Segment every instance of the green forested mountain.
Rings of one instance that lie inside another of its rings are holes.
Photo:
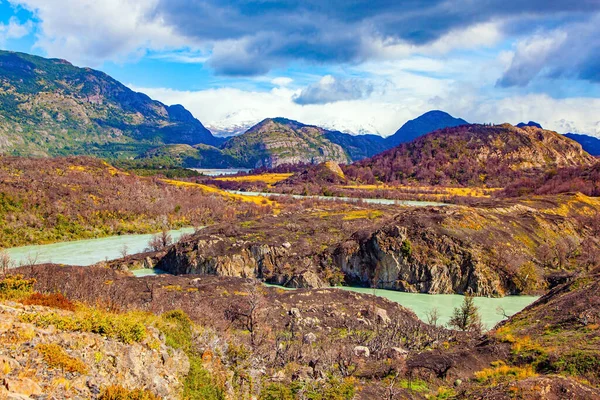
[[[215,137],[181,105],[168,106],[151,99],[147,95],[133,91],[106,74],[89,68],[78,68],[64,60],[44,58],[21,53],[0,51],[0,153],[20,155],[93,154],[112,157],[128,154],[140,154],[149,148],[164,144],[175,143],[195,145],[200,143],[218,145],[223,141]]]

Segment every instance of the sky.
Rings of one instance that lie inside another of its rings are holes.
[[[0,48],[65,59],[76,65],[100,69],[129,86],[167,104],[182,104],[206,125],[215,130],[235,130],[268,117],[282,117],[350,132],[391,135],[405,122],[431,109],[440,109],[471,122],[494,123],[534,121],[559,132],[585,133],[600,137],[600,0],[244,0],[0,0]]]

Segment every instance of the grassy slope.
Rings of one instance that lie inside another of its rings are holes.
[[[70,158],[34,159],[1,157],[0,175],[0,247],[11,247],[20,245],[45,243],[130,233],[146,233],[159,231],[165,227],[174,228],[236,219],[238,215],[242,215],[270,212],[271,208],[262,206],[272,204],[266,199],[262,199],[231,195],[215,188],[176,181],[144,178],[122,172],[98,160],[80,157]]]

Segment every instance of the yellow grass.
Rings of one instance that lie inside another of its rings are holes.
[[[221,181],[238,182],[263,182],[269,185],[273,185],[290,177],[294,174],[291,173],[264,173],[266,174],[251,175],[228,177],[219,177],[215,179]]]
[[[162,182],[172,185],[180,187],[188,187],[197,188],[201,190],[206,193],[219,195],[224,197],[228,199],[254,203],[260,205],[276,205],[276,203],[270,200],[265,197],[259,196],[250,196],[238,194],[230,193],[212,186],[195,183],[169,179],[161,179]]]
[[[532,366],[520,367],[514,367],[506,365],[503,361],[497,361],[492,364],[492,368],[487,368],[477,372],[475,372],[475,377],[479,382],[486,383],[496,383],[499,381],[506,381],[504,380],[516,381],[536,376],[536,374]]]
[[[428,186],[390,185],[380,183],[382,184],[365,184],[345,185],[340,187],[345,189],[368,190],[398,190],[421,194],[426,194],[439,197],[451,196],[474,197],[489,198],[492,192],[500,190],[502,188],[474,188],[452,187]]]
[[[383,214],[383,212],[379,210],[352,210],[350,211],[337,211],[331,212],[325,211],[317,212],[313,214],[321,218],[325,218],[333,216],[343,216],[343,220],[369,219],[375,219],[381,217]]]

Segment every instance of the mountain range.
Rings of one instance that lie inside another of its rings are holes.
[[[466,121],[438,110],[433,110],[405,123],[396,133],[386,138],[373,134],[353,135],[282,118],[267,118],[238,135],[228,138],[216,137],[182,105],[166,105],[143,94],[133,91],[103,72],[74,66],[65,60],[44,58],[22,53],[0,51],[0,154],[51,156],[56,155],[89,154],[107,158],[137,158],[141,160],[155,159],[186,167],[273,167],[284,164],[309,164],[330,161],[348,163],[368,158],[437,130],[469,125]],[[600,140],[583,135],[568,134],[569,138],[582,143],[592,154],[600,154],[599,146]],[[541,127],[536,122],[518,124],[523,128]],[[239,119],[247,116],[243,113],[232,117]]]

